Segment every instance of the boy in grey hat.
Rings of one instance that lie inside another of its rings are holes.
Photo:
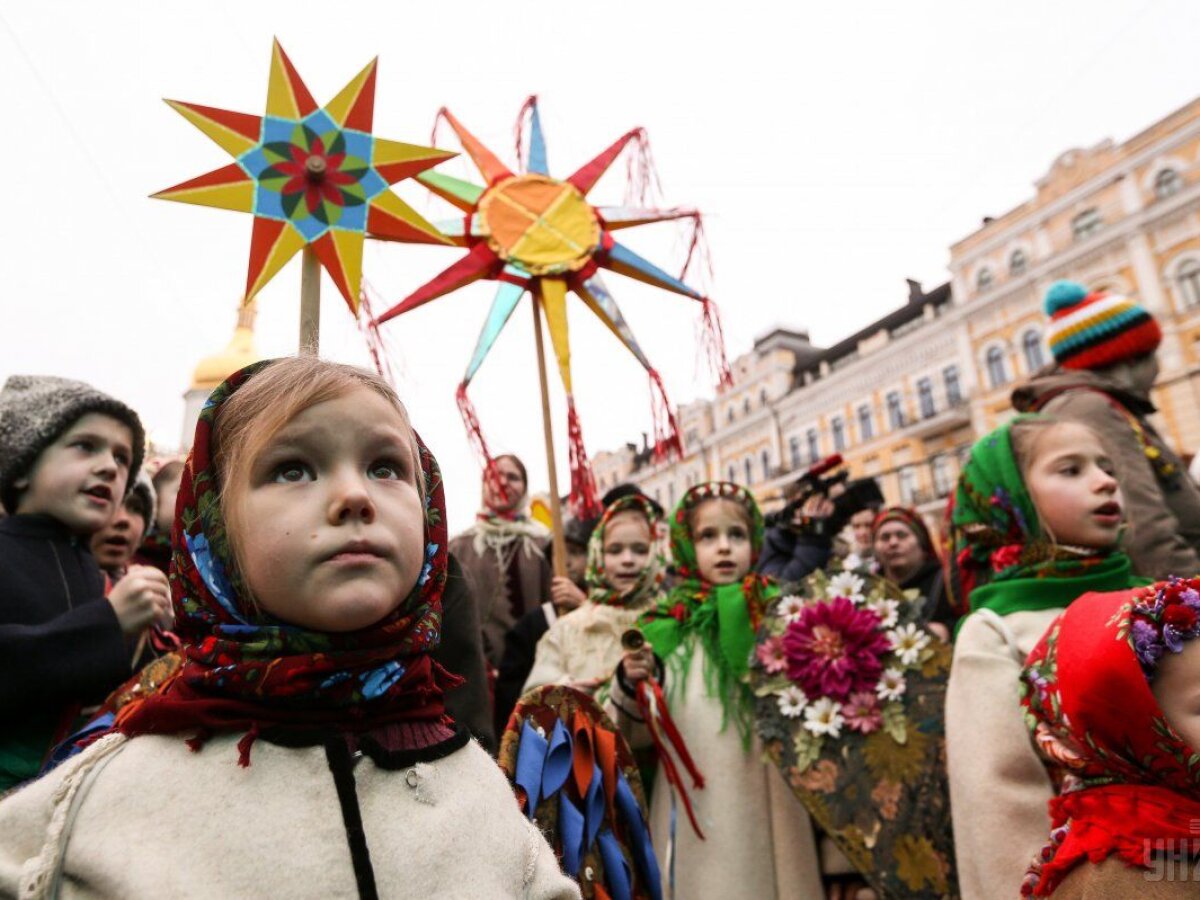
[[[169,587],[163,573],[142,566],[132,570],[105,598],[105,582],[87,541],[111,519],[140,468],[144,452],[144,433],[137,415],[129,407],[81,382],[46,376],[12,376],[0,391],[0,499],[8,515],[0,521],[0,717],[5,723],[0,742],[0,792],[35,775],[52,743],[69,733],[82,706],[98,702],[130,675],[130,655],[138,635],[157,619],[167,620],[170,609]]]

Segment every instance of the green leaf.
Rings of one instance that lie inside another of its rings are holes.
[[[907,722],[902,704],[894,702],[885,706],[882,713],[883,730],[897,743],[902,745],[907,743]]]
[[[765,681],[758,685],[754,691],[754,695],[758,697],[763,697],[777,693],[791,684],[785,676],[776,676]]]
[[[797,734],[794,741],[794,747],[797,758],[795,765],[796,769],[802,773],[812,766],[820,756],[822,743],[822,739],[802,728]]]

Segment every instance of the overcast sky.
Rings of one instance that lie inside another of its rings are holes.
[[[0,374],[43,373],[83,378],[135,405],[157,439],[178,443],[185,391],[197,360],[226,345],[245,278],[252,219],[250,215],[151,200],[146,195],[229,163],[226,153],[160,101],[165,97],[262,115],[272,38],[277,35],[319,103],[327,102],[372,56],[380,56],[374,129],[381,137],[424,144],[438,106],[446,105],[503,159],[514,165],[513,121],[525,96],[539,93],[552,174],[564,177],[635,124],[649,132],[667,203],[698,207],[706,217],[730,358],[749,349],[755,336],[778,324],[808,329],[815,343],[830,344],[905,301],[907,276],[933,287],[947,278],[948,245],[1025,199],[1059,152],[1111,137],[1121,141],[1200,94],[1196,63],[1200,7],[1194,0],[831,4],[762,2],[438,3],[40,3],[0,0],[0,79],[7,108],[2,177]],[[495,288],[484,281],[387,324],[404,401],[445,469],[453,531],[467,526],[478,499],[478,467],[466,445],[452,398]],[[646,379],[637,364],[578,303],[570,307],[577,399],[590,452],[617,446],[651,427]],[[535,490],[546,486],[530,312],[525,300],[482,370],[472,394],[492,446],[526,458]],[[697,308],[689,301],[610,274],[607,283],[677,403],[712,392],[693,340]],[[460,256],[461,249],[369,244],[364,261],[366,278],[393,304]],[[259,296],[258,345],[269,356],[295,352],[300,264],[297,257]],[[325,280],[322,355],[363,364],[364,348],[341,298]],[[666,223],[623,233],[625,243],[671,272],[681,266],[685,245],[680,229]],[[411,181],[396,190],[431,218],[447,208]],[[624,168],[618,165],[590,196],[599,203],[620,203]],[[442,167],[450,174],[478,179],[465,156]],[[565,468],[564,417],[558,404],[555,422]]]

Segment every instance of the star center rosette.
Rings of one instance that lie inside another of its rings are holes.
[[[913,591],[904,592],[882,577],[861,572],[818,572],[781,594],[763,619],[749,673],[756,695],[756,727],[767,753],[804,807],[881,897],[936,898],[957,896],[946,770],[943,708],[953,649],[920,623],[923,600]]]

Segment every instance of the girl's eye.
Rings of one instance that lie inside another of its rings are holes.
[[[298,483],[315,480],[315,475],[310,467],[305,464],[297,462],[289,462],[277,466],[272,474],[271,480],[276,483]]]
[[[649,546],[645,544],[636,544],[631,548],[636,555],[645,555],[649,554],[650,550]]]
[[[731,539],[744,540],[747,538],[747,533],[742,528],[731,528],[729,531],[729,536]]]
[[[369,473],[372,478],[383,480],[402,480],[402,466],[392,461],[381,460],[373,464],[369,469]]]

